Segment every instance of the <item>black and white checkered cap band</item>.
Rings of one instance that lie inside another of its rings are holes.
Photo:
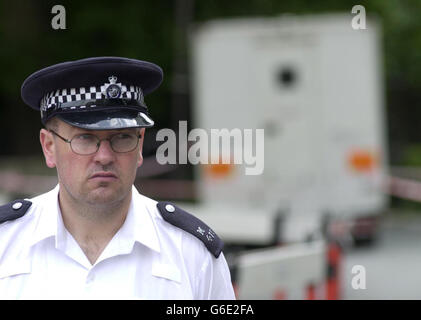
[[[88,88],[83,87],[79,88],[63,89],[54,91],[46,94],[40,103],[40,109],[42,113],[51,108],[64,108],[64,104],[71,102],[95,100],[104,99],[108,99],[106,92],[107,86],[98,87],[92,86]],[[140,87],[132,86],[126,86],[119,83],[115,85],[120,86],[121,92],[119,99],[136,100],[142,105],[144,105],[144,96]],[[69,107],[71,109],[78,109],[85,108],[85,106],[82,105]]]

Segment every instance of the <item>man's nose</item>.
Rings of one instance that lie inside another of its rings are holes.
[[[94,160],[99,163],[103,165],[106,165],[114,161],[115,157],[115,153],[112,149],[110,143],[110,141],[104,139],[99,142],[100,143],[99,147],[97,151],[94,155]]]

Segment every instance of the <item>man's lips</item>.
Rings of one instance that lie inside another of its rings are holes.
[[[100,178],[98,179],[116,179],[117,177],[116,175],[110,172],[98,172],[94,174],[88,179]]]

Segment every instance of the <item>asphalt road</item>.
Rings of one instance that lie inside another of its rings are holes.
[[[379,299],[383,300],[392,299],[421,299],[421,212],[417,214],[401,214],[397,213],[386,215],[380,230],[380,236],[377,242],[371,246],[367,247],[347,249],[343,257],[341,284],[343,294],[342,299],[353,299],[362,300]],[[356,265],[364,267],[356,267],[353,274],[351,269]],[[365,290],[363,275],[365,270]]]

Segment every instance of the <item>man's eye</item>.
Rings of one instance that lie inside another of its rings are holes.
[[[134,137],[130,134],[120,133],[122,134],[117,134],[115,137],[120,140],[134,139],[132,138]]]
[[[87,142],[96,142],[96,137],[90,134],[83,134],[76,136],[75,139],[80,141]]]

